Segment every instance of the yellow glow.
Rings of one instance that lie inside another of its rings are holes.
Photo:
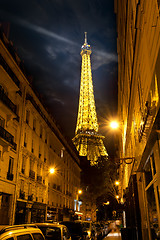
[[[108,200],[105,204],[104,202],[104,205],[109,205],[110,203]]]
[[[78,194],[82,194],[82,190],[78,190]]]
[[[122,197],[121,199],[121,203],[124,203],[124,201]]]
[[[119,181],[115,181],[115,185],[118,186],[120,184]]]
[[[91,237],[91,231],[87,231],[89,238]]]
[[[116,199],[119,199],[119,195],[116,195]]]
[[[50,168],[49,172],[50,174],[54,174],[55,173],[55,169],[54,168]]]
[[[77,123],[75,132],[75,136],[72,140],[80,156],[87,156],[87,160],[89,160],[91,165],[96,165],[100,156],[108,156],[107,152],[102,139],[104,138],[104,137],[98,134],[98,128],[99,128],[96,111],[94,96],[92,77],[91,66],[91,61],[90,57],[92,50],[84,47],[85,43],[82,47],[81,56],[82,56],[81,77],[80,91],[79,102],[79,107],[78,112]]]
[[[119,123],[117,121],[113,121],[110,123],[110,127],[113,129],[117,129],[119,127]]]

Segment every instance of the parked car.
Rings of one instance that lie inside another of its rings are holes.
[[[0,226],[0,240],[45,240],[44,236],[39,228],[34,225],[30,226],[26,224],[21,225],[5,226]]]
[[[96,230],[97,234],[97,239],[99,239],[97,240],[102,239],[103,235],[103,230],[101,225],[99,224],[101,223],[96,222],[95,225]]]
[[[64,221],[60,223],[64,225],[65,225],[68,229],[71,235],[72,240],[85,240],[89,239],[89,236],[86,229],[84,227],[83,223],[80,221]]]
[[[92,240],[96,240],[97,238],[97,233],[96,228],[92,221],[83,221],[84,228],[85,228],[87,232],[90,239]]]
[[[71,240],[71,236],[66,226],[58,223],[35,223],[35,224],[42,232],[45,237],[46,240]]]

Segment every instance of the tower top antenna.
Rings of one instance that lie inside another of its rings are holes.
[[[87,32],[85,32],[85,44],[87,44]]]

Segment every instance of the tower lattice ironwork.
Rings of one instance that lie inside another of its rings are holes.
[[[91,66],[91,61],[90,56],[92,52],[90,46],[87,42],[87,33],[85,33],[85,41],[81,48],[82,63],[81,70],[80,96],[79,99],[79,108],[78,112],[77,123],[75,132],[75,136],[72,140],[78,151],[80,156],[87,156],[87,158],[90,162],[91,166],[97,164],[98,160],[99,157],[104,156],[108,156],[106,149],[103,142],[104,136],[100,135],[98,132],[98,124],[96,110],[94,97],[92,77]]]

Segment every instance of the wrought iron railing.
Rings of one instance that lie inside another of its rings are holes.
[[[5,93],[2,87],[0,85],[0,99],[7,107],[11,109],[11,111],[17,115],[16,112],[17,108],[15,104],[11,101]]]
[[[18,145],[14,142],[14,137],[7,131],[2,127],[0,125],[0,137],[7,141],[7,142],[11,144],[13,149],[16,150],[16,146]]]
[[[17,86],[19,87],[20,83],[20,82],[16,76],[6,62],[2,56],[0,54],[0,64],[3,68],[8,74]]]

